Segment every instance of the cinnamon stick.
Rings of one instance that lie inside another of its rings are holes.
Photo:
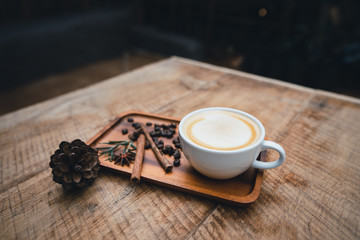
[[[171,163],[169,161],[160,151],[157,147],[153,140],[143,125],[144,124],[141,124],[141,128],[147,140],[149,141],[151,148],[153,151],[157,159],[164,170],[167,173],[171,171],[173,167]]]
[[[142,167],[145,149],[145,135],[141,133],[137,140],[136,153],[135,157],[134,164],[131,176],[131,181],[135,183],[138,183],[140,180]]]

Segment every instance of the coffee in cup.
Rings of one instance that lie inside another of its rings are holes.
[[[233,112],[221,110],[209,110],[194,115],[187,119],[183,126],[185,135],[194,143],[205,148],[216,150],[237,150],[249,146],[255,142],[260,138],[260,129],[255,122],[243,115]]]

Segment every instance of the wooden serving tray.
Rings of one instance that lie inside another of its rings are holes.
[[[202,175],[192,168],[190,164],[181,151],[181,166],[173,168],[172,172],[166,173],[156,159],[154,154],[151,149],[145,150],[143,165],[141,175],[141,181],[145,181],[150,182],[173,189],[235,205],[246,205],[252,203],[259,197],[263,174],[263,171],[257,169],[251,168],[237,177],[227,180],[217,180],[211,179]],[[102,142],[128,140],[128,134],[123,135],[121,130],[126,127],[131,134],[134,129],[127,120],[128,117],[133,117],[134,121],[145,124],[149,122],[161,124],[168,124],[172,122],[178,124],[180,120],[176,118],[132,111],[120,114],[117,118],[86,143],[94,147],[104,146]],[[107,156],[100,156],[100,162],[101,166],[129,176],[131,175],[133,164],[121,166],[107,160]],[[164,145],[172,145],[172,139],[160,138],[164,141]],[[264,150],[257,159],[265,161],[266,152]],[[153,130],[154,126],[145,126],[149,131]],[[166,155],[172,164],[174,158]],[[178,136],[178,128],[175,133],[174,138]]]

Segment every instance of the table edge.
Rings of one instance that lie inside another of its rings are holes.
[[[312,88],[292,83],[291,83],[276,79],[262,76],[237,70],[219,66],[214,65],[194,60],[176,56],[172,56],[172,57],[168,59],[183,63],[190,64],[210,69],[221,71],[226,73],[233,74],[238,76],[256,80],[258,81],[271,83],[286,87],[303,91],[313,93],[330,97],[345,101],[351,102],[353,103],[360,104],[360,98],[358,98],[346,95],[328,91],[319,89]]]

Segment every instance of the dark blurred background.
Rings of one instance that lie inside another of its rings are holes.
[[[0,115],[14,110],[105,79],[155,61],[174,55],[181,56],[302,85],[360,97],[360,3],[355,0],[333,1],[317,1],[303,0],[273,1],[257,0],[253,1],[207,0],[188,1],[172,0],[124,1],[116,0],[3,0],[0,4]]]

